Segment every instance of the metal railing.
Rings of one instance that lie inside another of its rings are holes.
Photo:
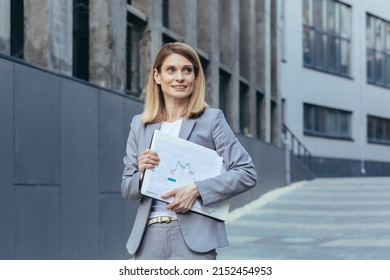
[[[289,148],[290,152],[295,155],[300,159],[306,164],[309,164],[311,160],[311,154],[309,150],[307,148],[285,124],[283,124],[283,136],[285,145]]]

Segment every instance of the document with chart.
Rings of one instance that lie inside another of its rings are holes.
[[[152,169],[146,169],[141,188],[141,194],[166,202],[170,202],[174,198],[162,199],[161,195],[166,192],[173,189],[184,185],[214,177],[220,175],[223,170],[223,160],[215,151],[183,139],[169,135],[156,129],[153,136],[150,148],[158,153],[160,160],[159,165]],[[229,200],[206,206],[205,207],[199,199],[195,201],[191,211],[192,211],[225,221],[229,211]]]

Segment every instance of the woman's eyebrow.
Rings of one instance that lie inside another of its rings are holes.
[[[167,64],[162,66],[167,67],[189,67],[193,68],[194,66],[190,64],[186,65],[188,64],[182,65],[173,65]]]

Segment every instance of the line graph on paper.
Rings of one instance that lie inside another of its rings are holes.
[[[190,154],[184,154],[179,157],[179,156],[172,154],[165,150],[161,150],[157,152],[160,159],[159,165],[149,172],[149,191],[156,193],[162,193],[174,188],[219,175],[221,170],[217,171],[218,165],[210,162],[206,163],[195,158],[191,158]]]
[[[160,162],[154,169],[147,169],[145,172],[141,189],[141,193],[149,197],[167,202],[171,202],[173,198],[164,199],[160,196],[172,189],[218,176],[223,172],[223,159],[215,151],[180,138],[172,136],[157,130],[154,133],[150,148],[157,152]],[[220,201],[206,205],[208,206],[203,205],[201,200],[197,199],[191,209],[192,211],[225,221],[229,211],[229,200]],[[214,184],[210,182],[210,189]]]
[[[215,151],[206,148],[184,140],[164,134],[156,131],[152,142],[151,149],[157,152],[160,159],[158,166],[151,170],[147,170],[144,177],[147,178],[148,191],[158,194],[164,193],[174,188],[209,178],[215,177],[221,173],[222,162],[222,158],[217,155]]]
[[[180,176],[182,176],[190,178],[190,176],[193,180],[191,181],[195,182],[196,180],[196,172],[191,169],[191,163],[189,162],[183,164],[179,161],[178,160],[174,169],[170,169],[169,173],[170,177],[169,176],[168,180],[173,181],[177,180],[176,177]],[[182,179],[178,179],[181,181],[182,181]]]

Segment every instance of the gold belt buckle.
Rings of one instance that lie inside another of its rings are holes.
[[[148,224],[149,225],[156,223],[167,223],[167,224],[173,221],[177,220],[178,219],[173,217],[167,216],[160,216],[153,218],[149,219]]]

